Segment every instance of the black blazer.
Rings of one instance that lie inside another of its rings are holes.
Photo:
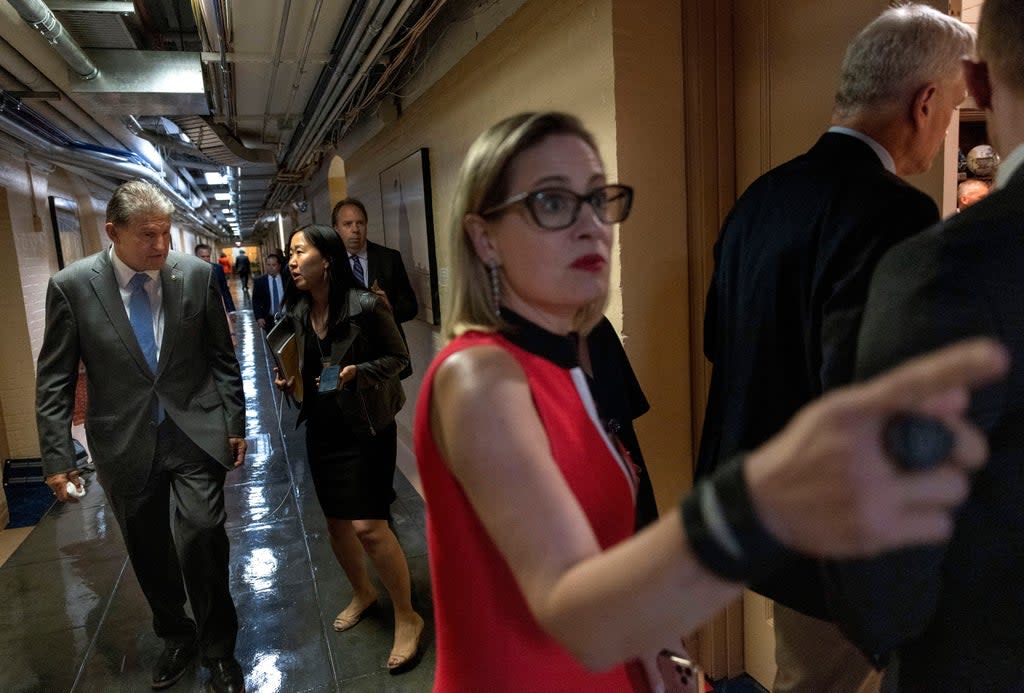
[[[252,294],[252,306],[255,320],[264,319],[266,322],[266,329],[270,329],[275,322],[271,313],[271,300],[269,288],[269,274],[262,274],[254,280],[254,286]],[[281,272],[282,286],[282,295],[278,297],[279,303],[279,310],[283,305],[283,291],[287,289],[289,280],[288,276]]]
[[[226,310],[230,313],[236,312],[236,308],[228,286],[225,273],[223,268],[218,262],[212,262],[212,271]]]
[[[397,250],[367,241],[368,286],[372,286],[375,281],[386,294],[392,307],[394,318],[404,343],[408,343],[401,324],[416,317],[419,311],[418,302],[407,274],[401,254]],[[411,359],[399,375],[402,380],[408,377],[413,373]]]
[[[707,297],[703,346],[713,370],[697,466],[697,476],[704,476],[737,453],[755,448],[779,431],[802,406],[832,387],[849,382],[853,374],[855,344],[870,276],[882,254],[897,242],[939,220],[937,207],[929,197],[886,170],[873,150],[862,141],[844,134],[826,132],[808,152],[764,174],[741,196],[728,217],[714,249],[715,267]],[[817,561],[793,555],[783,569],[755,590],[807,614],[828,619]]]
[[[368,286],[372,286],[374,282],[386,293],[391,304],[396,322],[400,324],[416,317],[418,310],[418,303],[406,271],[401,254],[397,250],[367,241]]]
[[[898,666],[891,668],[901,691],[1024,691],[1024,275],[1024,171],[1021,167],[1005,187],[930,230],[895,247],[882,261],[873,280],[858,345],[857,377],[869,377],[908,358],[963,337],[981,335],[996,337],[1009,347],[1013,361],[1008,379],[973,396],[971,417],[987,430],[991,454],[988,465],[973,478],[971,494],[958,516],[950,545],[897,552],[873,560],[844,563],[830,566],[842,627],[868,653],[883,653],[896,646]]]
[[[247,275],[251,273],[251,263],[247,255],[240,254],[236,258],[234,269],[235,273],[242,275]]]
[[[586,336],[592,375],[587,378],[589,387],[600,417],[606,428],[618,438],[629,453],[638,473],[638,484],[635,513],[637,531],[657,519],[658,513],[653,487],[638,440],[633,421],[649,411],[650,405],[633,370],[621,341],[614,327],[606,317],[602,318]]]
[[[400,335],[392,314],[379,296],[367,290],[351,289],[348,295],[348,319],[330,329],[333,362],[343,366],[353,364],[357,366],[357,377],[345,385],[334,395],[339,407],[339,414],[346,417],[356,430],[366,423],[365,432],[374,435],[389,424],[405,402],[404,390],[399,380],[399,374],[409,363],[408,350]],[[305,362],[306,340],[317,338],[308,331],[308,309],[297,309],[287,314],[296,335],[300,370],[303,380],[304,397],[296,423],[296,428],[308,417],[314,398],[324,396],[316,393],[315,378],[320,375],[322,364]]]

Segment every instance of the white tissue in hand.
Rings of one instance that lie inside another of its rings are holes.
[[[79,487],[72,481],[68,481],[66,488],[68,495],[76,498],[80,498],[86,496],[86,491],[84,487],[85,486]]]

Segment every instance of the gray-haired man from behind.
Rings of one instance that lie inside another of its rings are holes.
[[[243,463],[245,452],[243,395],[239,368],[210,264],[192,256],[169,251],[172,205],[157,187],[141,180],[119,185],[107,207],[106,230],[113,247],[72,264],[52,277],[47,289],[45,330],[37,370],[37,416],[44,473],[59,502],[78,502],[67,493],[67,482],[75,477],[70,429],[80,360],[85,366],[88,380],[87,439],[99,478],[122,533],[132,566],[153,613],[153,627],[165,646],[152,672],[152,688],[167,688],[183,675],[198,652],[211,673],[209,689],[217,693],[244,691],[244,677],[234,654],[238,623],[228,584],[228,556],[223,487],[227,472]],[[186,594],[196,620],[185,613]]]
[[[928,170],[940,147],[953,112],[966,93],[961,60],[973,51],[973,32],[958,20],[919,3],[885,11],[853,39],[844,58],[829,131],[806,153],[764,174],[740,197],[726,221],[715,249],[715,268],[708,294],[705,323],[705,353],[714,366],[698,462],[698,475],[706,475],[738,452],[753,449],[779,431],[798,409],[830,389],[848,383],[853,376],[857,335],[871,274],[886,249],[940,219],[935,202],[901,178]],[[776,663],[779,667],[773,690],[779,693],[852,693],[877,684],[870,662],[838,632],[826,593],[819,561],[791,552],[782,568],[752,588],[775,600]]]

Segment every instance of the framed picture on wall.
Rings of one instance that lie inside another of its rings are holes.
[[[77,203],[69,199],[53,196],[48,196],[49,208],[55,243],[58,266],[60,270],[85,256]]]
[[[418,318],[435,325],[440,324],[440,313],[436,257],[430,182],[428,149],[422,147],[379,173],[385,245],[400,252],[419,305]]]

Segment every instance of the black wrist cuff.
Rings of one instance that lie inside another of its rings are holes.
[[[702,564],[720,577],[737,582],[757,581],[771,574],[782,560],[783,548],[766,530],[756,515],[743,474],[744,456],[740,455],[721,466],[711,477],[701,481],[681,503],[682,520],[689,544]]]

